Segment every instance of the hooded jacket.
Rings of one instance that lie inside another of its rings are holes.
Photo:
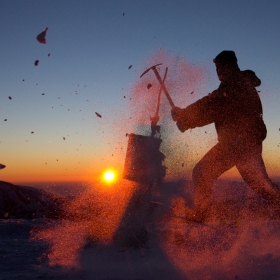
[[[261,143],[266,137],[266,127],[263,121],[262,114],[263,114],[262,105],[257,90],[254,88],[261,84],[260,80],[253,71],[249,70],[240,71],[231,79],[221,83],[218,89],[214,91],[207,96],[199,100],[183,109],[178,113],[177,124],[180,131],[183,132],[191,128],[200,127],[214,122],[219,142],[233,142],[240,141]]]

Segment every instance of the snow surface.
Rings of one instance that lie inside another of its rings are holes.
[[[105,191],[97,194],[87,191],[68,202],[64,210],[69,212],[69,217],[62,219],[37,218],[33,219],[0,219],[0,279],[82,279],[113,280],[206,279],[280,279],[280,223],[274,210],[264,201],[247,188],[243,183],[218,181],[213,191],[213,199],[221,211],[212,212],[220,219],[213,218],[212,222],[203,225],[186,223],[184,219],[184,208],[191,204],[192,186],[191,182],[168,182],[156,187],[150,192],[142,186],[119,186],[124,192]],[[146,230],[143,235],[137,235],[143,227]],[[153,203],[145,204],[148,197]]]

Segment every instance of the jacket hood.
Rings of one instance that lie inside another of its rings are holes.
[[[256,75],[254,71],[250,70],[243,70],[245,71],[241,71],[243,77],[245,81],[245,83],[247,83],[251,86],[253,87],[257,87],[261,85],[261,81]]]

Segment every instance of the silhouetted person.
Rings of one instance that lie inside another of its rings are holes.
[[[222,51],[214,60],[218,77],[221,82],[218,88],[207,96],[199,100],[183,109],[176,107],[172,109],[171,113],[174,121],[177,121],[177,125],[180,131],[183,132],[189,129],[214,123],[218,136],[218,142],[196,165],[193,171],[193,180],[195,188],[194,195],[194,200],[195,208],[189,212],[193,220],[202,221],[206,219],[208,211],[211,206],[211,193],[213,182],[226,171],[235,166],[238,170],[246,183],[256,192],[269,201],[274,205],[279,207],[280,199],[280,192],[278,186],[271,181],[268,177],[262,157],[262,142],[266,137],[266,127],[263,120],[262,113],[262,105],[258,93],[255,88],[261,84],[261,82],[252,70],[240,71],[237,63],[237,59],[233,51]]]

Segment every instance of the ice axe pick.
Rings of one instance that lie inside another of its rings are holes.
[[[162,65],[162,63],[158,64],[157,64],[151,67],[146,70],[141,74],[140,78],[144,75],[151,70],[153,70],[156,76],[156,77],[160,84],[162,89],[164,92],[172,108],[175,107],[175,106],[165,86],[163,81],[160,76],[156,67],[160,65]]]

